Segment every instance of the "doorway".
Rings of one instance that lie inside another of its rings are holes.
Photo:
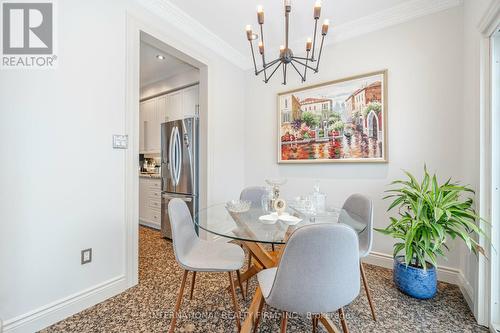
[[[491,252],[491,263],[490,286],[491,290],[490,309],[490,319],[493,329],[500,330],[500,234],[498,231],[500,227],[500,129],[500,28],[497,28],[495,33],[491,36],[491,73],[491,132],[491,138],[492,142],[491,157],[492,164],[491,171],[492,180],[491,195],[491,221],[492,227],[491,240],[493,249]]]
[[[180,198],[187,203],[192,213],[196,211],[199,204],[199,155],[199,91],[200,69],[165,51],[166,45],[142,32],[140,48],[139,153],[139,224],[143,227],[148,227],[160,231],[162,238],[171,239],[171,230],[167,210],[169,199]]]
[[[146,44],[153,47],[153,56],[158,60],[174,60],[183,63],[184,69],[198,69],[198,84],[192,79],[192,84],[176,82],[178,88],[184,89],[195,86],[198,90],[198,105],[195,110],[199,120],[199,151],[198,156],[199,174],[198,191],[200,207],[206,205],[208,188],[208,126],[209,84],[208,66],[196,49],[189,48],[162,26],[141,17],[137,17],[130,14],[127,16],[126,67],[126,129],[129,139],[129,147],[126,152],[125,170],[126,203],[125,208],[126,224],[125,247],[126,251],[125,272],[128,288],[139,283],[139,239],[140,223],[139,201],[140,197],[139,174],[144,165],[144,160],[148,157],[147,172],[156,171],[156,164],[161,161],[161,142],[159,148],[157,143],[148,144],[147,139],[161,135],[161,129],[152,128],[150,136],[146,132],[153,122],[149,119],[140,119],[140,103],[170,93],[174,93],[173,88],[164,87],[157,90],[146,89],[144,84],[141,90],[141,44]],[[161,207],[154,210],[159,214],[153,217],[154,227],[161,227]],[[155,194],[161,194],[161,184],[159,187]],[[153,184],[149,189],[154,196]],[[156,58],[157,54],[165,57],[163,59]]]

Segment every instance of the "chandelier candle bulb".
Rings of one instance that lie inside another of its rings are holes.
[[[315,4],[314,9],[314,19],[319,19],[321,11],[321,1],[317,1]]]
[[[280,47],[280,57],[283,57],[285,49],[285,48],[282,44]]]
[[[250,42],[253,38],[253,33],[251,25],[247,25],[245,28],[247,36],[247,38]]]
[[[312,39],[310,38],[308,38],[306,42],[306,50],[308,53],[311,49],[312,47]]]
[[[328,31],[329,25],[329,20],[325,20],[322,26],[322,35],[326,35]]]
[[[264,52],[264,46],[262,42],[259,42],[259,50],[260,54],[263,54]]]
[[[258,22],[260,25],[264,24],[264,14],[263,7],[259,5],[257,8],[257,14]]]

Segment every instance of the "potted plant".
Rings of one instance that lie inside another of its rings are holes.
[[[411,173],[404,171],[409,179],[392,181],[391,185],[399,186],[385,192],[391,193],[383,198],[392,200],[388,210],[398,209],[397,217],[391,217],[389,226],[384,229],[375,229],[384,234],[389,235],[398,240],[394,245],[394,267],[393,276],[395,284],[402,292],[416,298],[423,299],[432,298],[437,290],[436,268],[438,256],[445,257],[444,249],[448,250],[447,239],[461,238],[469,250],[476,254],[485,253],[474,237],[485,232],[474,223],[480,220],[473,207],[473,200],[471,196],[475,192],[467,186],[463,186],[449,180],[439,185],[435,174],[431,177],[424,165],[424,176],[420,184]]]

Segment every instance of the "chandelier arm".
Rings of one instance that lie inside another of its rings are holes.
[[[262,46],[263,44],[262,55],[262,59],[263,69],[265,80],[267,79],[266,69],[265,54],[264,38],[263,29],[263,24],[260,24],[261,40]]]
[[[264,72],[264,76],[265,80],[267,79],[266,68],[268,67],[266,67],[264,54],[262,54],[262,59],[263,67],[262,71]]]
[[[292,56],[292,58],[297,59],[303,60],[312,61],[312,58],[309,58],[309,56],[305,57]],[[309,52],[308,53],[309,55]]]
[[[283,62],[283,83],[281,84],[286,85],[286,79],[287,67],[287,63]]]
[[[281,62],[278,63],[278,64],[267,79],[267,81],[265,81],[266,84],[268,80],[269,81],[274,74],[280,66],[281,64]],[[282,59],[277,59],[280,60]]]
[[[306,55],[306,59],[304,60],[306,60],[305,64],[306,66],[304,66],[304,74],[302,78],[304,80],[301,82],[305,82],[306,80],[307,64],[309,59],[309,53],[310,51],[308,50]],[[292,63],[293,65],[293,62]]]
[[[320,62],[320,58],[321,58],[322,51],[325,35],[322,35],[322,37],[320,47],[318,58],[315,71],[317,74],[319,66]]]
[[[316,38],[317,32],[318,18],[315,18],[314,32],[313,39],[313,44],[312,51],[311,62],[314,62],[315,60],[314,58],[315,52]]]
[[[272,66],[282,59],[278,58],[276,59],[271,62],[266,64],[265,68],[266,70]],[[258,70],[257,75],[263,72],[264,70],[264,68],[260,70]]]
[[[318,71],[314,68],[298,60],[294,59],[291,60],[293,61],[300,64],[300,65],[305,66],[309,69],[314,70],[312,71],[316,72]]]
[[[249,40],[250,45],[251,49],[252,57],[254,66],[255,74],[256,75],[258,75],[256,62],[255,57],[255,56],[252,40]]]
[[[298,73],[302,80],[303,83],[305,80],[304,76],[302,75],[293,62],[290,63],[297,73]]]

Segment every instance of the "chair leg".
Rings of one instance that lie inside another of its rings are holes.
[[[174,310],[172,319],[169,331],[169,333],[173,333],[174,332],[177,318],[178,312],[180,308],[182,301],[185,286],[188,273],[187,269],[186,271],[185,269],[183,276],[179,292]]]
[[[287,312],[283,312],[282,314],[281,327],[280,333],[286,333],[287,325],[287,319],[288,317]]]
[[[366,277],[363,266],[362,262],[360,262],[360,270],[364,287],[368,300],[372,315],[373,320],[375,321],[377,320],[376,317],[374,306]]]
[[[246,298],[245,291],[243,288],[243,284],[242,286],[240,271],[238,270],[237,269],[236,273],[239,287],[242,294],[242,297],[245,302]]]
[[[273,252],[275,251],[275,247],[274,243],[271,243],[271,247]]]
[[[347,322],[345,318],[345,314],[342,307],[338,310],[339,316],[339,318],[341,323],[342,329],[344,333],[349,333],[349,328],[348,330]]]
[[[262,313],[265,303],[264,299],[262,298],[258,308],[257,314],[253,325],[253,333],[257,333],[258,331],[258,327],[260,322],[261,316],[262,318]]]
[[[193,293],[195,284],[196,275],[196,271],[193,271],[192,279],[191,282],[190,299],[191,301],[193,297]]]
[[[318,332],[317,331],[318,318],[317,315],[313,315],[312,318],[312,332],[314,333]]]
[[[239,332],[241,329],[241,324],[240,319],[239,308],[236,296],[235,288],[234,283],[231,272],[228,272],[232,299],[235,313],[235,317],[237,326],[237,331]]]

